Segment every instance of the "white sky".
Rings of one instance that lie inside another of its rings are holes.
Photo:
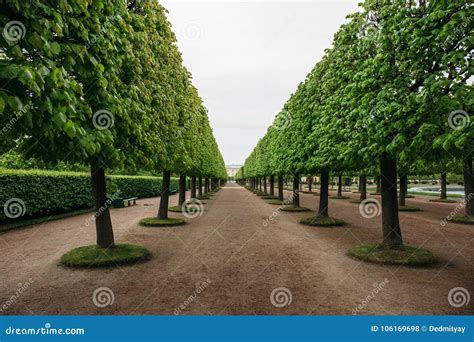
[[[185,65],[193,75],[193,82],[197,87],[206,107],[209,111],[210,122],[226,164],[242,164],[291,94],[314,66],[322,57],[325,49],[331,46],[334,33],[346,21],[345,16],[357,11],[357,0],[269,1],[203,1],[161,0],[162,5],[169,10],[168,18],[172,24]]]

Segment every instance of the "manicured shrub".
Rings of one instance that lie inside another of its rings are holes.
[[[75,210],[90,208],[94,205],[91,193],[90,175],[86,173],[36,170],[8,170],[0,169],[0,204],[4,210],[0,210],[0,222],[5,223],[27,218],[58,214]],[[124,176],[115,175],[107,177],[108,197],[152,197],[159,196],[161,191],[161,178],[148,176]],[[178,178],[171,178],[171,190],[178,190]]]

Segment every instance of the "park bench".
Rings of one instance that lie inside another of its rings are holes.
[[[112,203],[113,203],[114,208],[121,208],[131,206],[136,204],[136,199],[137,201],[138,197],[132,197],[128,198],[120,198],[114,199]]]

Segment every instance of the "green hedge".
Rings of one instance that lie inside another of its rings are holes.
[[[0,213],[0,222],[7,223],[22,219],[63,213],[93,207],[93,202],[91,192],[90,177],[88,173],[65,172],[37,170],[10,170],[0,169]],[[160,195],[162,181],[161,177],[137,176],[114,176],[107,176],[108,193],[110,197],[154,197]],[[24,210],[25,214],[17,219],[7,217],[5,205],[10,200],[10,213],[15,209],[13,199],[19,199],[16,209]],[[172,178],[170,187],[173,191],[178,189],[178,178]]]

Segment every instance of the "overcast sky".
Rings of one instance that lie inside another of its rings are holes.
[[[331,47],[333,36],[340,25],[346,22],[345,16],[357,10],[357,1],[350,0],[276,1],[192,1],[162,0],[161,3],[170,11],[168,16],[178,40],[178,44],[186,66],[193,75],[193,80],[209,112],[210,121],[226,164],[242,164],[291,94],[314,66],[322,57],[325,49]]]

